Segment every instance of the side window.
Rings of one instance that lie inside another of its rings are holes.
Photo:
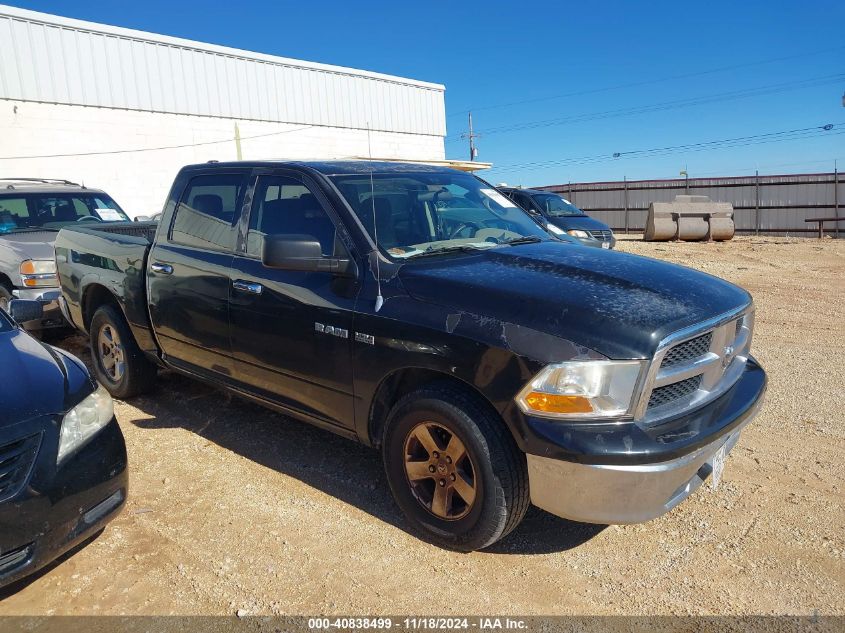
[[[6,232],[16,228],[23,227],[28,225],[29,213],[26,198],[0,198],[0,233]]]
[[[213,250],[229,251],[233,248],[235,233],[234,224],[244,193],[247,178],[245,174],[213,174],[194,177],[189,183],[177,208],[170,235],[170,241],[174,243]]]
[[[334,253],[335,227],[316,197],[302,182],[293,178],[281,176],[261,176],[258,181],[251,212],[247,237],[247,255],[261,257],[264,237],[273,234],[306,235],[316,238],[321,244],[323,255],[330,256]]]

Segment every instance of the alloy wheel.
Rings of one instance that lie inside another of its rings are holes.
[[[97,348],[101,363],[103,368],[111,380],[116,383],[120,381],[125,372],[125,354],[123,346],[117,333],[111,325],[106,324],[101,329],[98,338],[98,344]]]
[[[409,433],[404,443],[404,463],[406,476],[414,497],[428,512],[443,520],[458,520],[467,515],[472,508],[477,496],[477,471],[463,441],[452,431],[438,423],[428,421],[417,424]]]

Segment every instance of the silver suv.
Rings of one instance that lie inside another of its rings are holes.
[[[100,190],[92,189],[64,180],[25,178],[0,178],[0,308],[6,309],[11,298],[38,300],[45,306],[42,321],[27,325],[29,329],[37,330],[63,326],[65,323],[58,306],[59,286],[54,251],[54,242],[59,229],[65,226],[90,222],[94,224],[131,220],[109,195]]]

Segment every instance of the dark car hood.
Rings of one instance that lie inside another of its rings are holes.
[[[587,230],[610,230],[607,224],[585,215],[583,216],[569,216],[547,217],[547,221],[564,230],[576,229]]]
[[[472,314],[545,332],[592,349],[610,358],[647,358],[652,356],[659,341],[668,334],[748,304],[751,299],[746,291],[721,279],[684,267],[630,254],[593,249],[557,242],[497,248],[473,254],[463,254],[405,264],[398,273],[407,292],[417,299],[453,308],[459,314]]]
[[[62,414],[74,406],[93,390],[93,383],[87,372],[75,358],[39,342],[20,329],[0,333],[0,429],[43,415]]]

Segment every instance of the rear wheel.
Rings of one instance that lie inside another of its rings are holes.
[[[525,459],[502,421],[471,395],[448,384],[428,387],[403,397],[389,414],[382,450],[387,477],[396,502],[414,528],[439,545],[463,551],[470,551],[486,547],[505,536],[520,523],[529,505],[528,480]]]
[[[154,384],[157,372],[156,367],[140,350],[123,316],[111,305],[99,307],[93,316],[89,330],[91,351],[96,377],[114,397],[127,398],[149,391]]]

